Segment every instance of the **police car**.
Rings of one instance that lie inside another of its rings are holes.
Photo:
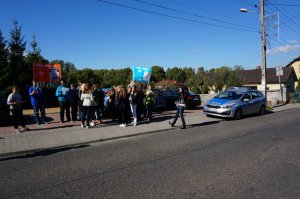
[[[246,115],[255,114],[264,115],[266,108],[266,99],[263,94],[259,91],[241,87],[234,87],[229,89],[222,92],[213,98],[206,102],[203,108],[204,113],[208,116],[217,116],[227,118],[233,118],[238,120],[242,118],[242,116]]]

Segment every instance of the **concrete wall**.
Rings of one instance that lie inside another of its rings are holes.
[[[289,102],[289,93],[285,87],[283,87],[283,102],[281,95],[280,90],[269,90],[267,91],[267,95],[268,105],[272,106],[272,107],[282,103],[286,103]],[[201,102],[201,106],[204,106],[205,102],[210,99],[217,95],[218,94],[200,94]]]

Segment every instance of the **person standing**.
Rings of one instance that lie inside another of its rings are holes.
[[[169,123],[173,128],[179,116],[181,118],[182,124],[181,129],[185,129],[186,128],[186,124],[185,121],[184,116],[183,116],[186,104],[186,102],[188,94],[188,89],[184,86],[182,87],[180,87],[178,91],[178,99],[176,103],[177,105],[177,109],[174,120],[171,123],[169,120]]]
[[[35,119],[36,124],[39,125],[42,123],[46,123],[45,118],[45,101],[44,92],[41,86],[39,85],[33,80],[32,82],[32,86],[29,88],[28,92],[30,96],[31,102],[32,107],[33,107]],[[39,116],[39,112],[41,113],[41,117]]]
[[[94,98],[92,93],[88,85],[89,84],[82,84],[82,89],[81,87],[82,92],[81,96],[82,104],[82,109],[83,111],[81,119],[81,127],[84,128],[90,128],[91,115],[94,103]],[[86,120],[86,124],[85,122]]]
[[[117,118],[117,114],[116,101],[115,103],[116,99],[116,94],[115,89],[116,88],[112,87],[108,94],[108,112],[111,116],[112,121],[115,122]]]
[[[70,90],[67,86],[66,88],[65,84],[63,80],[60,82],[60,86],[57,88],[56,93],[57,98],[58,96],[58,101],[60,108],[60,122],[63,123],[64,121],[64,114],[66,111],[66,115],[67,121],[69,121],[71,120],[70,113]]]
[[[147,120],[149,123],[152,118],[152,110],[154,102],[154,92],[152,90],[152,86],[150,85],[148,85],[148,87],[145,93],[145,98],[146,110],[146,114]]]
[[[71,87],[70,90],[70,101],[71,105],[70,103],[71,109],[71,118],[73,122],[76,121],[77,121],[78,104],[79,100],[78,93],[77,94],[77,89],[76,85],[72,83],[70,86]]]
[[[123,86],[121,86],[119,91],[118,98],[118,104],[119,112],[121,116],[121,125],[119,126],[124,127],[128,126],[127,125],[127,120],[128,122],[127,118],[128,112],[127,106],[128,108],[128,99],[127,92]]]
[[[132,123],[135,127],[137,124],[137,112],[136,114],[137,106],[138,94],[136,88],[135,84],[134,86],[133,84],[132,88],[129,98],[130,105],[131,111],[133,118],[133,123]]]
[[[23,111],[21,105],[22,101],[20,93],[19,94],[17,86],[13,86],[12,89],[12,93],[8,96],[7,103],[9,106],[10,104],[10,111],[12,112],[14,129],[15,129],[15,132],[18,133],[26,131],[25,123],[24,120]],[[22,126],[20,130],[18,127],[19,120]]]
[[[90,124],[91,126],[95,126],[97,121],[100,125],[102,123],[101,116],[101,112],[100,114],[101,109],[100,104],[100,93],[98,84],[93,84],[92,87],[91,92],[93,96],[94,100],[93,99],[93,104],[91,112],[91,116],[92,122]],[[94,120],[95,117],[95,122]]]

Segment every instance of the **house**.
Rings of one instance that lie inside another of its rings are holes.
[[[300,56],[296,58],[291,62],[287,65],[284,67],[292,67],[294,70],[297,77],[297,80],[300,78]],[[295,88],[298,84],[298,82],[296,82],[295,84]]]
[[[256,68],[258,69],[248,70],[242,70],[238,72],[238,75],[242,78],[243,82],[243,86],[248,87],[254,88],[255,89],[262,90],[261,85],[261,72],[262,72],[261,68]],[[295,87],[295,82],[297,81],[297,77],[293,67],[283,67],[283,74],[280,78],[282,86],[286,88],[289,92],[293,92]],[[279,78],[276,74],[276,68],[267,68],[266,71],[266,78],[267,86],[268,90],[279,90],[280,88],[279,82]]]

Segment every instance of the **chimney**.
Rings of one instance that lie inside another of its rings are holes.
[[[256,66],[256,69],[261,69],[261,66]]]

